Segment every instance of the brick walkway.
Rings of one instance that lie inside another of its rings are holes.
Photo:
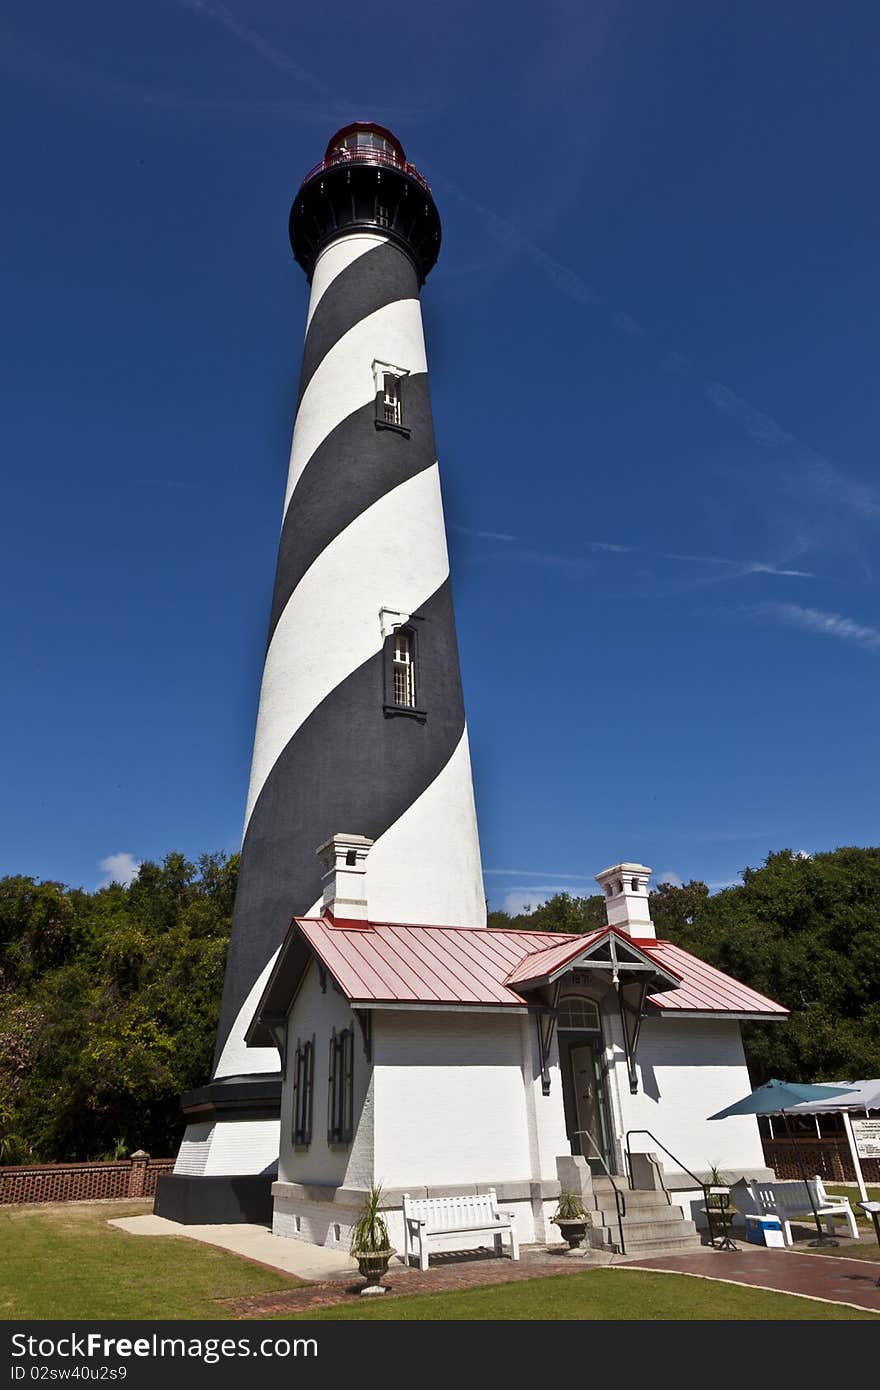
[[[763,1251],[753,1247],[736,1252],[705,1250],[648,1259],[613,1258],[614,1267],[668,1272],[698,1276],[853,1305],[880,1313],[879,1264],[858,1260],[799,1254],[788,1251]],[[490,1254],[434,1256],[429,1271],[394,1266],[383,1281],[390,1291],[402,1294],[433,1293],[569,1274],[609,1264],[608,1257],[598,1255],[572,1259],[553,1251],[525,1250],[519,1263]],[[362,1282],[346,1275],[340,1279],[263,1294],[222,1301],[236,1318],[257,1319],[278,1314],[302,1312],[354,1300]]]
[[[766,1251],[714,1251],[707,1249],[679,1256],[673,1255],[651,1259],[636,1259],[626,1262],[627,1267],[693,1275],[792,1294],[799,1294],[838,1303],[848,1303],[880,1314],[880,1288],[877,1283],[880,1272],[880,1264],[858,1259],[798,1253],[790,1250]]]
[[[433,1255],[430,1270],[423,1272],[416,1268],[392,1267],[382,1281],[389,1291],[410,1294],[447,1291],[513,1282],[547,1276],[570,1274],[609,1262],[601,1256],[572,1258],[539,1250],[524,1251],[519,1262],[489,1254],[483,1255]],[[304,1311],[351,1301],[353,1293],[358,1295],[362,1282],[359,1276],[345,1275],[341,1279],[266,1294],[223,1300],[224,1305],[238,1318],[261,1318],[279,1313]]]

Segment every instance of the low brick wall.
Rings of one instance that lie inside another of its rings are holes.
[[[774,1170],[780,1179],[800,1179],[799,1157],[808,1177],[817,1174],[827,1181],[855,1182],[855,1173],[847,1138],[797,1136],[792,1143],[788,1138],[762,1139],[766,1164]],[[866,1182],[873,1183],[880,1182],[880,1159],[861,1159],[861,1167]]]
[[[0,1166],[0,1205],[107,1199],[134,1199],[155,1195],[157,1176],[173,1171],[174,1159],[154,1159],[145,1154],[139,1153],[124,1161],[8,1166]]]

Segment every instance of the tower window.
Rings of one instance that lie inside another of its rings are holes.
[[[375,423],[377,428],[396,431],[408,437],[411,432],[404,422],[404,380],[408,374],[408,369],[398,367],[392,364],[375,360],[372,365],[374,377],[376,397]]]
[[[388,620],[395,610],[383,609],[384,667],[384,712],[386,716],[403,715],[413,717],[420,722],[425,722],[424,694],[419,651],[422,634],[419,628],[423,620],[400,613],[395,614],[398,620],[394,625]]]
[[[406,628],[397,628],[393,635],[394,652],[393,659],[393,691],[395,704],[407,708],[416,708],[415,659],[413,632]]]
[[[390,219],[388,207],[377,202],[376,207],[376,221],[379,226],[384,227],[390,226]]]
[[[312,1106],[314,1063],[314,1035],[311,1040],[303,1043],[298,1038],[296,1047],[293,1098],[293,1115],[292,1136],[294,1147],[307,1147],[311,1144],[312,1130]]]
[[[383,400],[384,422],[398,426],[402,425],[402,408],[400,384],[400,378],[387,372],[384,376],[383,389]]]
[[[631,881],[631,891],[635,893],[639,892],[639,883],[638,879],[634,877]]]
[[[328,1088],[328,1144],[346,1144],[351,1142],[353,1130],[353,1029],[348,1027],[338,1034],[333,1030],[330,1042]]]

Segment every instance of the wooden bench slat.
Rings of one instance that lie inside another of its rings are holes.
[[[491,1235],[499,1249],[502,1235],[507,1233],[510,1240],[512,1259],[519,1260],[519,1248],[512,1214],[499,1212],[494,1188],[485,1193],[433,1198],[412,1198],[404,1194],[403,1205],[405,1248],[404,1254],[407,1264],[417,1245],[422,1269],[428,1268],[428,1245],[433,1238],[442,1239],[452,1236]]]

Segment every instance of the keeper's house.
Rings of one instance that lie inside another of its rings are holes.
[[[740,1034],[742,1021],[784,1019],[786,1010],[654,933],[648,902],[649,868],[621,862],[596,876],[606,896],[607,926],[581,935],[371,921],[369,913],[369,839],[340,833],[318,851],[326,868],[321,916],[294,918],[246,1036],[249,1046],[278,1046],[283,1076],[279,1170],[272,1189],[275,1233],[327,1245],[346,1246],[366,1189],[376,1181],[386,1190],[392,1240],[402,1249],[401,1195],[439,1195],[496,1188],[502,1208],[515,1212],[522,1242],[557,1239],[550,1221],[561,1185],[573,1186],[571,1155],[585,1155],[594,1174],[625,1174],[627,1132],[633,1151],[656,1152],[664,1163],[666,1185],[685,1207],[696,1186],[714,1165],[734,1175],[767,1175],[756,1119],[745,1116],[710,1126],[706,1118],[751,1089]]]

